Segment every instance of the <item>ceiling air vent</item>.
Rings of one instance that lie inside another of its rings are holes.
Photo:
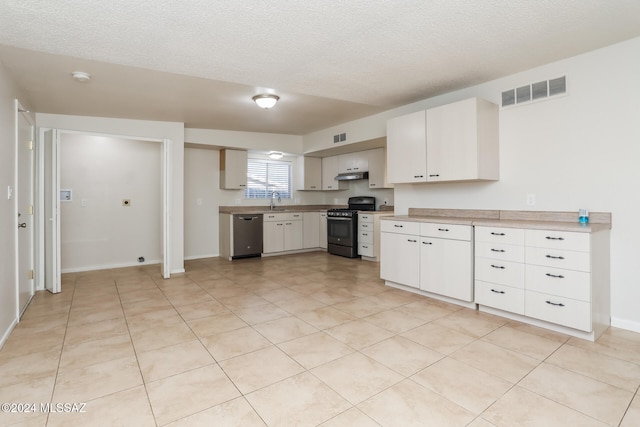
[[[554,96],[564,94],[566,93],[566,75],[558,78],[538,82],[512,89],[506,90],[501,93],[502,108],[540,100],[547,99]]]

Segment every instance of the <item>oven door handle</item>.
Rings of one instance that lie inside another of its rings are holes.
[[[328,220],[348,221],[350,221],[354,218],[342,217],[327,217]]]

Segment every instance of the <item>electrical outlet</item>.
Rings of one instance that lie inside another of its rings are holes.
[[[526,204],[529,206],[535,206],[536,202],[536,198],[535,194],[528,193],[526,196]]]
[[[203,198],[198,198],[196,202],[197,202],[197,206],[202,206],[203,204]]]

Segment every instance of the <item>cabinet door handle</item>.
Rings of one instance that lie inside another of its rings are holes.
[[[503,249],[496,249],[492,248],[491,251],[496,252],[502,253],[507,252]]]
[[[438,232],[439,231],[447,232],[451,230],[444,228],[443,228],[438,228]]]
[[[394,227],[401,228],[403,228],[403,225],[394,224]]]
[[[369,185],[370,187],[374,187],[377,185],[374,183],[370,183]]]
[[[427,242],[423,241],[422,243],[426,245],[431,245],[434,243],[430,242]]]
[[[544,301],[548,304],[554,306],[560,307],[564,307],[565,305],[561,303],[555,303],[548,300],[546,301]]]
[[[562,241],[565,239],[562,237],[558,237],[546,236],[546,239],[551,240],[555,240]]]
[[[366,249],[369,247],[365,245],[361,246]]]
[[[414,178],[422,178],[425,176],[423,175],[415,175]]]
[[[546,276],[554,278],[559,278],[561,279],[565,277],[562,275],[556,275],[548,273],[546,273]]]
[[[494,289],[491,289],[491,292],[499,294],[505,294],[505,291],[498,291]]]
[[[546,255],[546,258],[553,259],[563,260],[566,259],[562,256],[558,256]]]
[[[437,174],[430,174],[429,177],[438,177],[441,175]]]
[[[362,233],[362,236],[368,236],[368,233]]]
[[[417,242],[417,240],[413,239],[407,239],[408,242],[412,242],[413,243]]]
[[[505,267],[503,266],[496,265],[492,264],[491,266],[492,268],[501,269],[505,269]]]
[[[489,234],[496,236],[505,236],[505,233],[497,232],[492,232]]]

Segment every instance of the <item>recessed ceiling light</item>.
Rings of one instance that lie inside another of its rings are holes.
[[[88,73],[81,71],[75,71],[71,73],[72,77],[77,81],[83,83],[87,82],[91,79],[91,75]]]

